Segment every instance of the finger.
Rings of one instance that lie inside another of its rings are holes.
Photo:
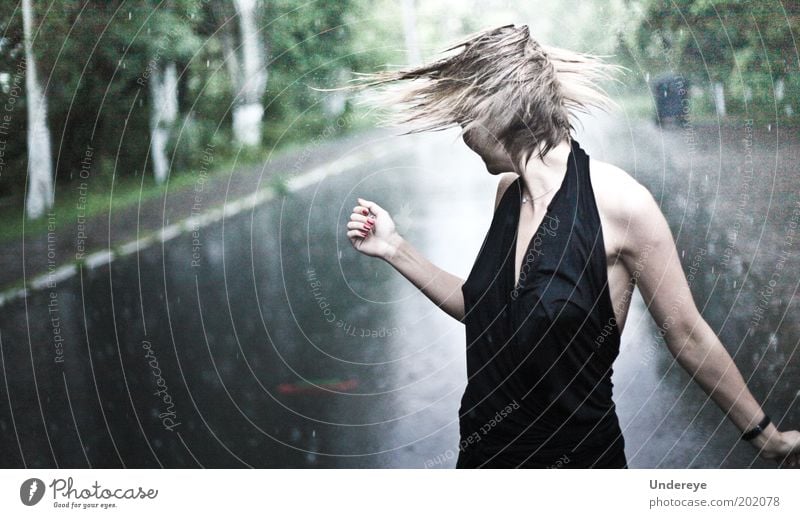
[[[347,232],[347,237],[351,239],[363,239],[365,238],[367,234],[362,231],[358,230],[351,230]]]
[[[359,213],[355,213],[351,214],[350,219],[352,221],[357,221],[365,223],[368,221],[368,217]]]
[[[356,214],[360,214],[366,216],[370,214],[369,210],[370,209],[365,206],[361,205],[358,205],[354,207],[352,212]]]
[[[368,232],[372,230],[372,225],[369,223],[359,222],[355,221],[351,221],[347,223],[347,228],[351,230],[360,230]]]
[[[374,228],[376,220],[371,217],[368,218],[367,217],[363,223],[365,227],[367,230],[371,230]]]
[[[359,203],[370,210],[371,212],[377,216],[380,216],[388,213],[376,203],[371,201],[360,198],[358,198]]]

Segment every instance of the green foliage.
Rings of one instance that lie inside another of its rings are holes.
[[[92,181],[111,177],[135,179],[151,175],[150,148],[150,81],[153,68],[174,61],[179,77],[179,113],[168,149],[173,175],[199,169],[205,148],[212,145],[217,163],[235,157],[259,161],[272,146],[315,137],[331,126],[341,131],[336,118],[349,115],[353,108],[330,95],[312,90],[311,86],[327,88],[345,83],[353,69],[373,69],[384,59],[358,42],[375,40],[382,29],[357,22],[368,14],[372,0],[298,2],[294,0],[260,0],[256,23],[263,43],[268,77],[264,100],[264,148],[242,152],[233,145],[231,126],[235,90],[226,56],[241,38],[233,0],[88,0],[58,0],[34,3],[34,48],[38,76],[46,93],[56,175],[57,197],[68,192],[69,184],[77,180],[87,147],[93,148]],[[18,74],[22,88],[13,88],[15,70],[24,64],[22,17],[16,2],[0,2],[0,113],[7,104],[13,104],[6,135],[0,135],[3,154],[0,175],[0,202],[21,206],[27,165],[24,73]]]
[[[365,52],[358,42],[361,37],[368,38],[374,28],[358,21],[367,14],[360,3],[352,0],[333,2],[318,1],[299,9],[295,0],[275,0],[267,4],[265,17],[271,21],[268,27],[270,63],[268,69],[270,74],[265,102],[267,115],[266,144],[273,145],[286,137],[291,140],[316,137],[328,127],[336,127],[336,118],[349,115],[351,107],[345,103],[341,112],[336,107],[338,93],[317,92],[312,88],[330,88],[344,84],[354,70],[362,71],[376,69],[386,56],[380,52]],[[275,125],[274,121],[285,121],[284,125]]]
[[[798,65],[793,37],[800,29],[800,7],[796,3],[754,2],[747,0],[635,0],[630,5],[644,13],[631,37],[621,41],[640,65],[644,66],[654,76],[663,71],[670,71],[682,74],[693,84],[703,87],[707,92],[714,81],[723,83],[726,94],[726,107],[730,113],[769,118],[781,117],[796,118],[800,112],[798,81]],[[711,109],[714,104],[706,94],[703,99],[697,99],[701,105]],[[778,99],[779,93],[775,87],[782,81],[784,85],[783,99]]]

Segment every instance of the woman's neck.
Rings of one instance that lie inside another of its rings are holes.
[[[520,175],[522,183],[523,195],[528,201],[532,201],[539,205],[542,201],[547,202],[562,183],[567,169],[567,163],[571,150],[571,142],[565,139],[548,151],[543,160],[537,154],[539,147],[532,153]]]

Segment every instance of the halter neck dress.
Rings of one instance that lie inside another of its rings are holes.
[[[624,441],[612,399],[612,365],[619,352],[620,337],[608,289],[607,266],[601,223],[589,175],[589,157],[573,138],[565,176],[546,210],[544,218],[528,244],[518,277],[514,268],[522,195],[520,179],[516,179],[503,194],[475,263],[462,288],[465,305],[468,381],[459,410],[460,441],[457,468],[487,467],[494,468],[530,467],[627,468]]]

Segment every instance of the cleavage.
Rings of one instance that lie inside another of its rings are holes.
[[[548,239],[554,236],[559,224],[559,220],[557,215],[547,211],[545,204],[535,209],[530,224],[526,225],[524,233],[520,230],[516,240],[514,270],[515,288],[520,288],[524,285],[530,283],[533,275],[545,252],[545,246]],[[520,210],[520,221],[529,219],[530,216],[523,216],[524,204]]]

